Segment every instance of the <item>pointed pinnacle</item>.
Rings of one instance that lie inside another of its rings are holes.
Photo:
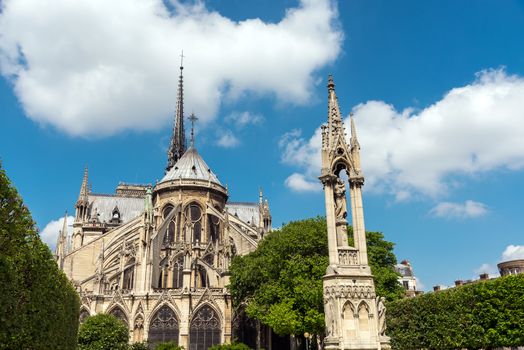
[[[334,91],[335,87],[334,80],[333,81],[333,76],[330,74],[328,77],[328,81],[327,88],[328,86],[328,91]]]

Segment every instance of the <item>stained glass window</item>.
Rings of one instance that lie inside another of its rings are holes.
[[[205,350],[214,345],[221,343],[221,324],[218,316],[215,310],[207,305],[205,305],[197,311],[192,320],[190,326],[190,343],[189,350]]]
[[[171,308],[166,305],[164,305],[155,313],[152,319],[149,327],[148,338],[148,343],[152,345],[163,342],[172,341],[178,344],[179,338],[179,323],[177,318],[174,312]]]

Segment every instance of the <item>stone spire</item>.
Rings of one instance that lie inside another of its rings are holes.
[[[68,214],[66,209],[65,213],[62,230],[59,233],[55,250],[55,254],[56,256],[57,262],[60,268],[63,268],[63,260],[68,251],[68,239],[67,224],[67,220]]]
[[[350,114],[351,136],[350,142],[351,148],[351,155],[353,159],[354,167],[354,171],[355,175],[360,175],[361,170],[360,163],[360,145],[357,138],[357,134],[354,119],[353,113]]]
[[[68,234],[67,229],[67,223],[68,213],[66,209],[64,217],[63,226],[61,231],[61,235],[64,239],[64,240],[66,239]]]
[[[183,60],[184,56],[182,51],[181,58],[180,73],[179,77],[178,90],[175,118],[172,136],[170,146],[167,153],[168,155],[168,162],[166,168],[166,173],[170,170],[186,151],[186,144],[184,122],[183,89]]]
[[[86,166],[84,170],[84,175],[80,191],[79,197],[77,201],[77,205],[87,203],[88,199],[89,190],[88,185],[88,167]]]
[[[328,136],[330,140],[331,146],[335,140],[335,135],[340,132],[344,130],[340,111],[338,103],[338,99],[335,90],[335,85],[331,74],[328,79],[328,132]]]

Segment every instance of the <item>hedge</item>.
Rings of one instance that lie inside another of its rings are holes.
[[[391,345],[395,350],[414,349],[488,349],[502,347],[524,346],[524,274],[501,277],[485,281],[479,281],[469,284],[445,290],[421,295],[413,298],[399,300],[388,304],[387,323],[387,333],[391,338]]]

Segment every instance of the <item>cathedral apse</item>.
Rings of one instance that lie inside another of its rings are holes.
[[[231,297],[226,288],[229,282],[229,266],[233,256],[246,254],[255,250],[259,242],[271,229],[271,215],[268,202],[259,191],[258,202],[231,202],[226,188],[197,151],[193,132],[196,116],[192,114],[187,119],[192,123],[189,144],[186,139],[184,123],[183,68],[181,66],[172,136],[163,178],[155,184],[118,184],[114,193],[96,193],[89,186],[88,169],[85,170],[76,206],[75,218],[71,234],[65,225],[59,235],[55,254],[58,264],[74,284],[81,297],[80,322],[97,313],[109,313],[122,320],[128,326],[131,342],[147,341],[151,345],[171,340],[190,350],[206,349],[210,346],[231,341],[233,311]]]

